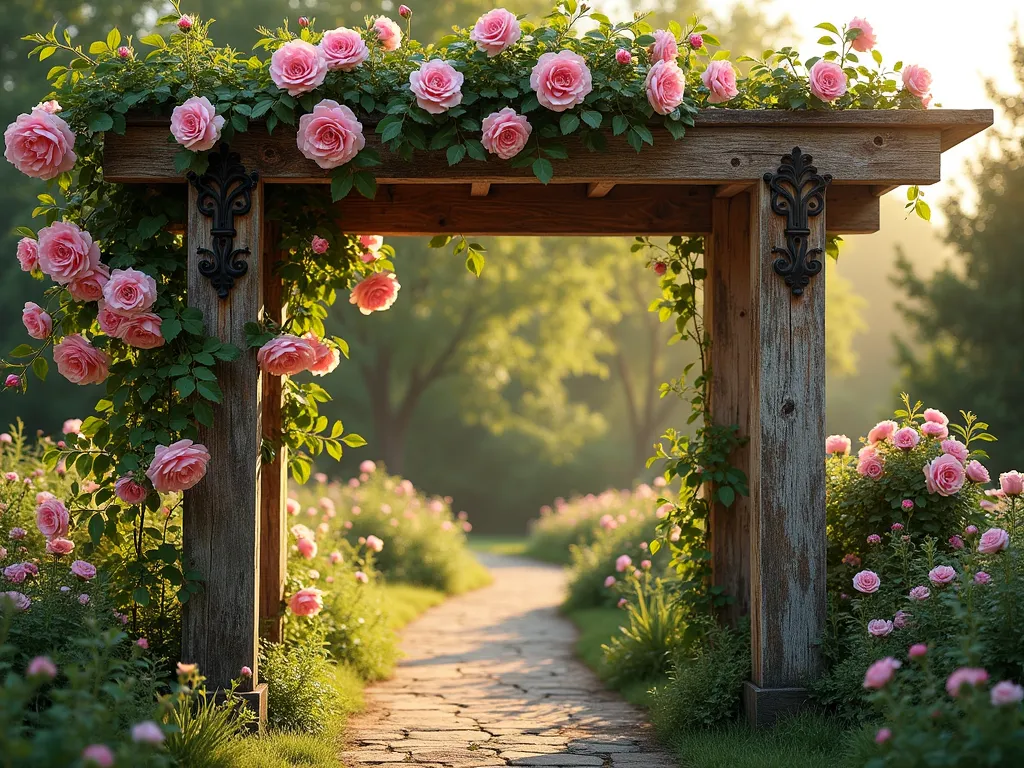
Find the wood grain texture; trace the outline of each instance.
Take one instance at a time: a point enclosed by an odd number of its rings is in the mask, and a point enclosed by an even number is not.
[[[260,636],[276,643],[282,640],[284,591],[287,572],[287,447],[281,447],[273,461],[262,465],[259,595]],[[277,322],[284,322],[285,312],[282,280],[275,272],[275,265],[283,259],[278,247],[281,236],[281,228],[278,222],[266,222],[264,229],[262,268],[263,272],[264,312]],[[282,425],[283,377],[262,373],[262,437],[269,442],[278,443]]]
[[[893,120],[897,112],[876,113],[889,120],[854,126],[819,120],[798,123],[789,113],[774,113],[787,119],[772,124],[701,125],[676,142],[663,129],[657,129],[656,146],[638,154],[620,137],[611,138],[606,152],[590,153],[573,136],[566,140],[570,160],[554,161],[554,184],[604,182],[721,184],[759,179],[758,173],[798,145],[840,182],[874,184],[929,184],[939,180],[939,159],[942,147],[942,124],[920,126]],[[124,136],[105,135],[104,172],[107,181],[160,183],[182,177],[174,168],[176,146],[167,142],[167,125],[132,125]],[[379,183],[517,183],[538,185],[529,168],[514,168],[504,161],[466,161],[450,167],[443,152],[418,152],[411,161],[403,161],[383,150],[383,164],[374,169]],[[256,129],[236,137],[231,146],[247,167],[259,170],[267,183],[329,183],[330,173],[298,154],[294,130],[283,125],[270,136]],[[367,146],[381,150],[377,135],[367,135]]]
[[[485,197],[490,193],[491,184],[487,182],[475,182],[471,184],[471,197]]]
[[[712,373],[710,403],[714,424],[738,425],[742,436],[750,435],[750,378],[752,341],[751,280],[751,261],[756,261],[759,242],[752,239],[751,197],[748,191],[729,198],[715,200],[713,204],[713,233],[706,241],[705,266],[708,271],[704,293],[705,325],[711,336],[710,362]],[[730,508],[716,502],[712,506],[710,520],[710,549],[712,553],[712,583],[723,588],[735,601],[721,612],[731,624],[750,611],[750,498],[739,496]],[[730,458],[732,464],[750,475],[750,449],[749,444],[737,449]]]
[[[251,690],[258,677],[258,588],[261,474],[259,456],[261,429],[261,394],[260,375],[253,350],[247,350],[243,325],[259,316],[263,300],[261,272],[263,184],[252,191],[252,213],[234,220],[238,232],[234,247],[250,247],[248,274],[238,279],[227,300],[220,300],[210,282],[197,271],[197,247],[212,247],[211,222],[196,210],[197,191],[189,184],[188,261],[188,304],[203,311],[207,332],[244,350],[238,361],[217,364],[216,372],[224,397],[216,408],[214,427],[200,427],[198,440],[210,450],[211,458],[205,478],[185,495],[184,532],[184,557],[188,567],[202,573],[204,588],[183,606],[182,661],[197,663],[212,688],[227,687],[243,666],[249,666],[255,674],[243,682],[243,690]]]
[[[794,297],[788,285],[773,271],[771,247],[784,245],[785,218],[771,212],[767,185],[761,183],[753,194],[753,230],[757,257],[751,264],[753,323],[751,358],[751,558],[751,611],[753,682],[763,688],[799,687],[818,674],[822,665],[819,646],[825,621],[826,589],[825,473],[821,453],[825,435],[825,273],[813,277],[802,297]],[[810,219],[810,246],[825,248],[826,213]],[[822,174],[832,170],[819,164]]]
[[[607,196],[610,191],[614,188],[615,184],[608,182],[594,182],[587,185],[587,198],[602,198]]]

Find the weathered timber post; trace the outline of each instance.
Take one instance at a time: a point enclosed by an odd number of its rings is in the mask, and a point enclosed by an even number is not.
[[[224,397],[216,409],[214,427],[200,427],[199,440],[210,450],[211,460],[205,478],[185,495],[183,539],[186,568],[200,572],[204,587],[183,606],[182,661],[198,664],[212,689],[227,688],[246,665],[254,674],[243,681],[239,690],[264,722],[266,715],[266,684],[258,685],[258,594],[261,478],[260,465],[261,418],[261,380],[254,352],[247,349],[243,324],[258,319],[262,308],[263,206],[263,181],[243,167],[238,158],[223,145],[211,154],[207,174],[189,176],[188,241],[188,305],[202,310],[208,333],[243,350],[240,360],[217,364],[216,371]]]
[[[271,461],[262,465],[259,607],[261,637],[278,643],[282,638],[284,589],[287,573],[286,509],[287,481],[287,448],[282,446]],[[274,270],[282,255],[277,247],[281,238],[280,223],[267,221],[264,226],[264,237],[262,265],[265,313],[273,320],[283,323],[285,312],[282,280]],[[282,423],[283,377],[262,374],[262,436],[269,441],[277,442]]]
[[[710,405],[714,424],[738,425],[742,436],[749,436],[750,390],[752,341],[751,282],[751,263],[758,258],[754,250],[760,245],[752,237],[751,194],[745,190],[731,197],[714,199],[712,206],[712,233],[705,241],[705,266],[706,270],[704,320],[711,339],[710,359],[711,379]],[[751,506],[749,497],[739,496],[729,508],[717,502],[713,504],[709,523],[712,576],[712,583],[735,600],[721,611],[721,616],[732,624],[750,612],[750,524]],[[738,448],[731,458],[732,464],[750,476],[750,444]]]
[[[820,643],[826,616],[826,579],[825,474],[822,456],[825,434],[825,288],[823,262],[826,238],[825,190],[832,178],[819,175],[808,157],[796,148],[754,188],[752,196],[752,230],[756,257],[750,262],[753,329],[750,411],[750,510],[752,681],[746,684],[744,698],[749,721],[756,724],[770,723],[782,712],[794,710],[806,699],[805,684],[821,673]]]

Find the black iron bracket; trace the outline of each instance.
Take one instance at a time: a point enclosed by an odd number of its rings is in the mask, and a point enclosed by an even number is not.
[[[809,248],[810,230],[810,219],[821,215],[825,209],[825,192],[832,179],[830,174],[819,175],[811,157],[795,147],[791,154],[784,156],[776,173],[765,173],[763,177],[771,192],[770,202],[773,212],[786,218],[785,234],[786,247],[772,247],[771,254],[778,257],[773,262],[774,271],[783,278],[795,296],[801,296],[808,285],[811,277],[820,273],[824,264],[817,257],[823,255],[822,247]]]
[[[197,247],[197,255],[204,257],[198,263],[199,273],[208,279],[221,299],[226,299],[236,280],[248,272],[248,264],[242,257],[252,254],[248,247],[234,248],[234,242],[237,235],[234,219],[249,213],[252,205],[252,192],[258,184],[258,171],[248,172],[242,164],[239,155],[231,152],[225,143],[209,155],[209,166],[205,174],[188,173],[187,178],[198,193],[197,210],[211,220],[212,249]]]

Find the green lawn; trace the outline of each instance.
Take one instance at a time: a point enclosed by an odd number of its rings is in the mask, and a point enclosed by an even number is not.
[[[341,702],[341,710],[324,734],[318,736],[289,732],[272,732],[258,738],[247,739],[239,760],[230,768],[340,768],[339,753],[343,749],[344,736],[348,718],[364,707],[362,692],[366,683],[348,667],[339,664],[334,685]],[[385,591],[389,626],[397,631],[428,609],[443,602],[447,596],[438,590],[407,584],[381,584],[375,588]]]
[[[471,551],[505,555],[522,556],[526,552],[528,540],[525,536],[490,536],[473,534],[468,539],[468,544]]]
[[[781,723],[777,727],[755,730],[740,722],[724,725],[720,728],[711,730],[698,729],[670,735],[667,746],[673,751],[684,768],[819,768],[823,766],[838,768],[848,765],[846,757],[851,740],[860,736],[844,728],[831,719],[815,713],[806,713]],[[576,649],[578,656],[604,680],[609,677],[601,646],[616,635],[627,614],[615,608],[593,608],[570,611],[566,614],[578,627],[580,634]],[[661,682],[656,680],[634,682],[618,689],[625,699],[647,709],[651,700],[650,690]]]

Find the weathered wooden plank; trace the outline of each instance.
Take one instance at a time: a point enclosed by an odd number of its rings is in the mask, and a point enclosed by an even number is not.
[[[751,265],[753,344],[751,351],[751,610],[753,682],[763,690],[801,687],[821,670],[819,643],[825,620],[825,473],[821,455],[825,437],[825,274],[815,275],[801,297],[794,297],[782,278],[773,271],[772,246],[785,246],[785,218],[771,212],[768,185],[760,184],[753,195],[753,232],[757,257]],[[825,248],[825,214],[810,219],[809,247]],[[822,173],[832,170],[819,164]]]
[[[752,321],[751,294],[751,263],[758,260],[759,241],[752,240],[751,196],[748,191],[735,196],[714,201],[712,235],[706,239],[705,264],[707,275],[704,292],[705,326],[711,337],[710,361],[712,373],[710,403],[714,423],[722,425],[738,425],[742,436],[750,435]],[[750,612],[750,498],[739,496],[730,508],[716,502],[712,505],[710,520],[710,549],[712,553],[712,583],[724,589],[735,601],[721,612],[731,623]],[[731,464],[750,475],[750,444],[737,449],[730,458]]]
[[[762,169],[798,145],[842,182],[874,184],[930,184],[940,179],[941,128],[882,123],[864,127],[787,123],[783,127],[751,126],[700,127],[689,132],[683,140],[675,141],[664,131],[658,128],[655,148],[637,154],[620,138],[611,138],[607,152],[589,153],[574,136],[566,141],[572,159],[555,162],[554,184],[604,182],[721,184],[756,180]],[[105,137],[104,172],[108,181],[160,183],[181,177],[174,168],[175,145],[168,143],[166,126],[132,126],[124,136],[109,134]],[[409,162],[382,151],[383,164],[375,169],[379,183],[509,183],[538,184],[529,168],[515,168],[503,161],[466,161],[450,168],[443,153],[420,152]],[[259,170],[267,183],[328,183],[331,174],[298,154],[293,130],[281,125],[271,137],[256,129],[236,137],[231,149],[240,153],[246,166]],[[367,147],[382,149],[375,133],[367,137]]]
[[[287,575],[287,447],[282,447],[271,462],[262,464],[259,594],[260,636],[275,642],[282,640],[284,587]],[[275,265],[283,258],[278,246],[281,236],[280,224],[276,222],[267,222],[264,231],[262,268],[263,272],[264,313],[279,323],[284,321],[286,312],[283,300],[283,282],[275,272]],[[276,443],[282,426],[283,378],[263,373],[262,378],[262,435],[265,440]]]
[[[258,317],[262,304],[262,233],[263,184],[253,189],[251,214],[234,217],[237,234],[234,247],[249,247],[248,273],[237,280],[228,300],[221,300],[208,279],[199,274],[197,247],[212,248],[211,221],[197,211],[197,191],[189,185],[188,260],[188,305],[203,310],[207,332],[246,351],[236,362],[218,364],[216,370],[224,401],[216,407],[214,427],[200,427],[198,440],[210,450],[211,459],[205,478],[185,495],[183,543],[185,562],[204,577],[203,590],[185,603],[183,617],[182,661],[197,663],[212,688],[226,688],[245,665],[255,674],[242,682],[241,692],[251,692],[258,678],[258,587],[261,478],[259,456],[261,429],[261,396],[260,375],[253,350],[247,350],[243,325]]]
[[[562,185],[555,187],[512,185],[493,186],[487,198],[474,198],[464,185],[383,185],[373,202],[358,196],[349,197],[337,207],[340,226],[348,231],[366,231],[395,236],[431,236],[435,234],[472,234],[482,236],[613,236],[700,234],[711,233],[712,188],[708,186],[658,185],[618,185],[603,198],[589,198],[585,185]],[[837,234],[860,234],[879,230],[879,203],[866,185],[836,187],[830,203],[830,232]]]
[[[587,185],[587,198],[601,198],[606,197],[611,190],[615,187],[615,183],[603,182],[594,182]]]
[[[734,183],[724,184],[716,187],[714,195],[717,198],[728,198],[749,190],[751,183],[747,182],[736,182]]]

